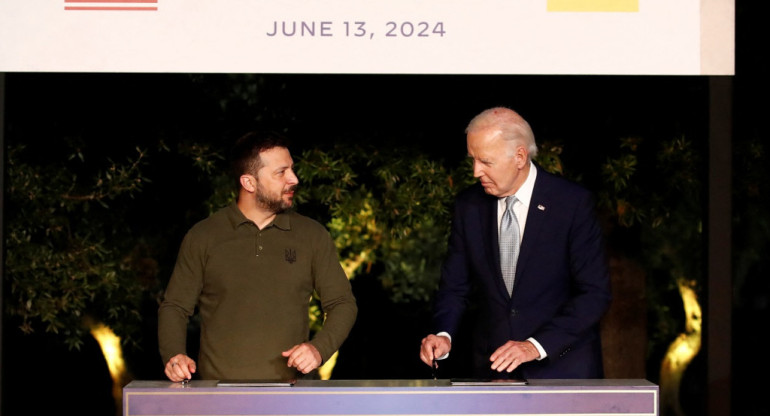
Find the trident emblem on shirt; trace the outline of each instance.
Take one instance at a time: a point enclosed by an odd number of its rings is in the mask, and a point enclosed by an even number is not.
[[[296,260],[296,251],[293,249],[286,248],[288,249],[285,249],[285,259],[289,264],[293,264]]]

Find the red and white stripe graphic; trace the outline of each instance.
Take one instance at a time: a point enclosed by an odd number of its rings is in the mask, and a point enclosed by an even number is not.
[[[69,10],[92,11],[96,10],[120,11],[158,11],[158,0],[64,0],[64,9]]]

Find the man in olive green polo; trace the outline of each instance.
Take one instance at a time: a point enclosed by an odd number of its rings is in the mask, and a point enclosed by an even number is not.
[[[254,379],[291,380],[315,370],[339,348],[354,324],[357,308],[351,287],[339,263],[336,249],[327,230],[317,222],[290,210],[298,180],[293,170],[293,162],[286,144],[280,136],[249,133],[237,141],[233,154],[233,168],[239,184],[238,200],[193,226],[183,240],[174,270],[159,309],[159,346],[166,374],[171,381],[190,379],[199,369],[201,379]],[[197,307],[201,322],[200,351],[197,364],[186,352],[187,323]],[[309,340],[308,302],[314,290],[318,293],[326,317],[323,329]]]

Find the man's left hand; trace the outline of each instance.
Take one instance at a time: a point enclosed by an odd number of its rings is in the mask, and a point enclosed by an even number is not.
[[[308,343],[302,343],[293,347],[286,351],[282,352],[282,356],[288,357],[287,365],[290,367],[294,367],[305,375],[320,366],[322,360],[319,352],[314,346]]]
[[[520,365],[527,362],[537,359],[540,355],[536,347],[530,341],[508,341],[494,352],[490,357],[490,361],[492,362],[491,369],[500,372],[506,371],[510,373]]]

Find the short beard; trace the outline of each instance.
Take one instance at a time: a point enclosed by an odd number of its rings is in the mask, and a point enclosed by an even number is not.
[[[291,207],[292,203],[285,202],[282,198],[283,192],[281,194],[277,199],[274,199],[265,193],[261,186],[258,185],[256,196],[257,202],[263,207],[268,210],[277,214],[285,211]],[[296,185],[290,187],[288,191],[292,191],[296,190]]]

